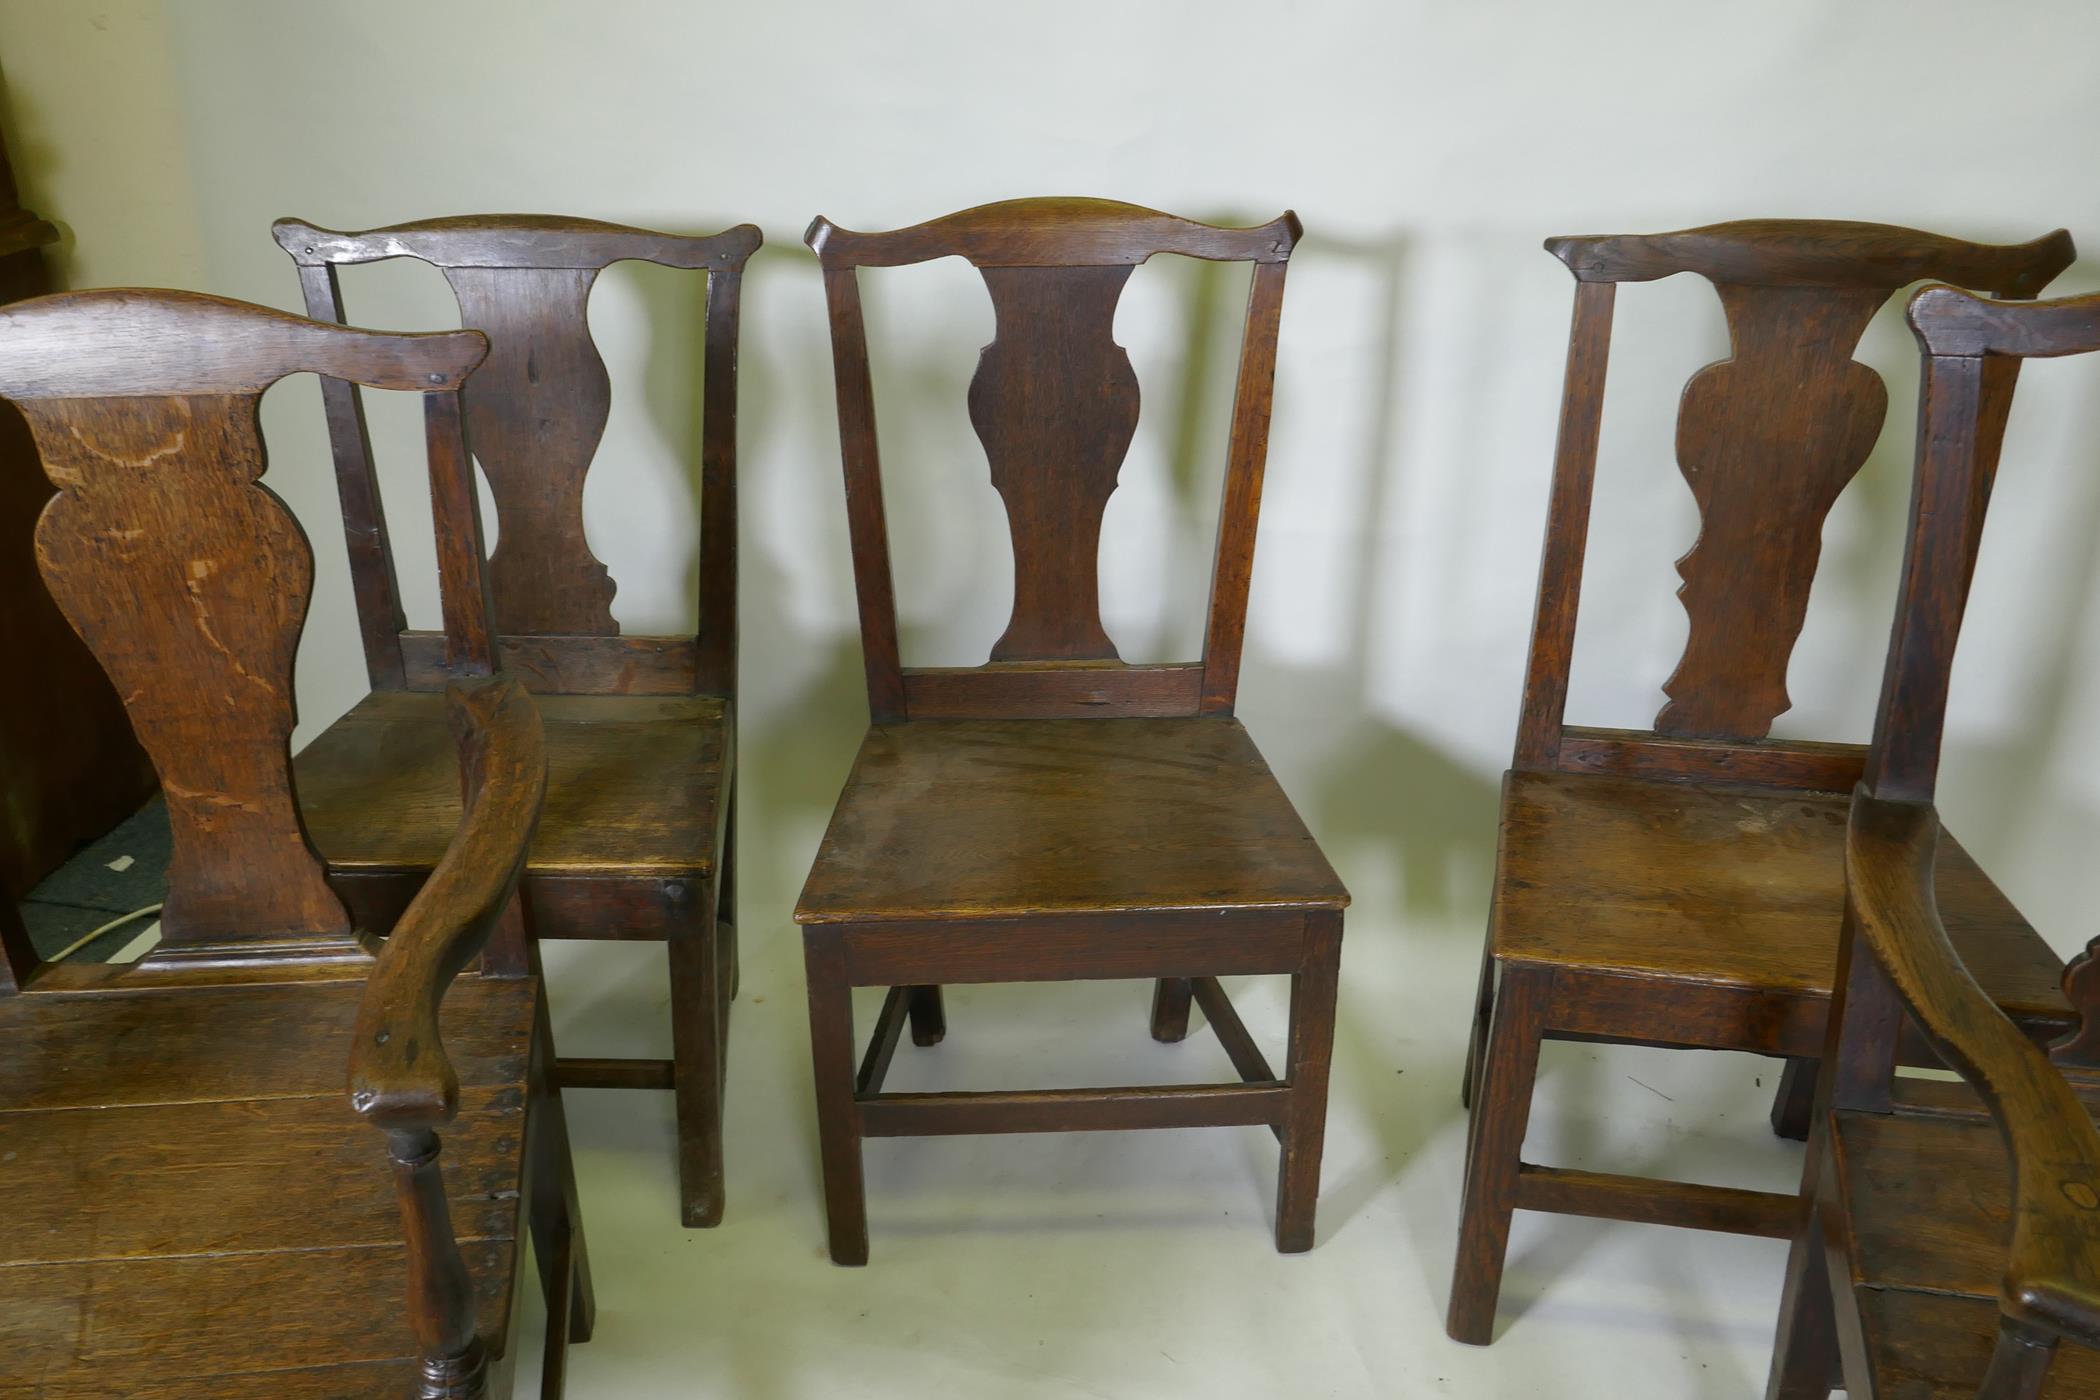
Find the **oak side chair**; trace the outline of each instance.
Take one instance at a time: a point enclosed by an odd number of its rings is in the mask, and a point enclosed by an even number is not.
[[[1312,1247],[1345,892],[1233,712],[1269,419],[1284,271],[1300,230],[1293,214],[1255,228],[1215,228],[1117,202],[1028,198],[980,207],[898,231],[855,233],[818,217],[806,236],[823,269],[831,323],[848,511],[872,721],[800,899],[831,1256],[842,1265],[867,1262],[863,1137],[1266,1124],[1281,1142],[1276,1247],[1291,1253]],[[959,255],[980,270],[996,310],[996,339],[983,349],[968,405],[1011,525],[1015,573],[1012,619],[983,667],[910,668],[900,660],[858,269],[911,264]],[[1134,268],[1158,253],[1253,263],[1203,657],[1190,665],[1124,665],[1100,623],[1097,594],[1100,523],[1138,419],[1138,383],[1112,332],[1117,301]],[[907,1020],[920,1046],[944,1035],[941,983],[1155,978],[1153,1035],[1180,1040],[1192,1000],[1203,1009],[1244,1083],[970,1093],[882,1093],[883,1080]],[[1221,975],[1290,974],[1289,1042],[1281,1076],[1270,1068],[1219,986]],[[891,988],[856,1071],[851,988]]]
[[[1933,803],[1950,672],[1996,466],[1994,383],[2022,358],[2100,351],[2100,297],[2006,305],[1936,286],[1913,298],[1908,317],[1926,355],[1912,529],[1871,757],[1853,800],[1845,853],[1847,906],[1831,1024],[1768,1393],[1772,1400],[1823,1400],[1839,1385],[1854,1400],[2033,1400],[2100,1395],[2100,1138],[2090,1118],[2100,1056],[2100,939],[2070,965],[2063,982],[2080,1014],[2079,1031],[2046,1054],[1999,1008],[1962,947],[1950,890],[1939,872],[1949,851]],[[1966,1084],[1895,1076],[1904,1023],[1911,1021]]]
[[[2032,296],[2073,260],[2072,240],[2062,230],[2024,245],[1991,247],[1883,225],[1769,219],[1649,236],[1555,238],[1545,245],[1576,274],[1577,292],[1530,657],[1514,758],[1502,791],[1496,878],[1464,1092],[1472,1110],[1448,1333],[1477,1345],[1491,1340],[1512,1212],[1519,1208],[1786,1238],[1793,1228],[1794,1196],[1531,1164],[1521,1160],[1541,1042],[1555,1038],[1787,1056],[1773,1124],[1786,1136],[1802,1136],[1824,1033],[1841,915],[1845,796],[1863,769],[1861,745],[1770,739],[1770,722],[1787,708],[1786,669],[1803,620],[1827,512],[1867,457],[1884,423],[1887,393],[1878,375],[1851,358],[1868,320],[1902,286],[1924,279],[1948,280],[2003,296]],[[1563,723],[1616,286],[1692,271],[1712,282],[1728,317],[1733,355],[1694,374],[1680,401],[1676,456],[1701,512],[1699,539],[1678,564],[1690,633],[1651,731],[1583,728]],[[1939,873],[1963,951],[1994,996],[2041,1035],[2068,1024],[2057,958],[1950,836]],[[1986,451],[1995,454],[2014,386],[2014,365],[1994,365],[1984,415]]]
[[[16,1208],[0,1214],[0,1393],[60,1397],[369,1400],[509,1394],[527,1223],[550,1313],[543,1394],[560,1395],[566,1342],[589,1338],[594,1311],[561,1099],[552,1089],[546,1004],[513,893],[545,785],[541,729],[523,686],[492,670],[473,480],[460,428],[459,386],[487,352],[478,332],[394,336],[308,321],[259,307],[179,292],[97,290],[0,308],[0,392],[26,415],[56,496],[36,527],[37,559],[51,594],[111,677],[162,780],[173,839],[160,944],[136,965],[42,964],[19,937],[0,945],[0,1175]],[[438,532],[464,817],[426,885],[390,932],[351,918],[303,831],[290,755],[294,658],[312,586],[312,552],[295,518],[265,486],[257,399],[275,380],[301,371],[423,396]]]
[[[343,321],[339,267],[407,256],[440,268],[457,298],[463,324],[488,334],[491,356],[462,393],[469,437],[494,499],[499,535],[489,566],[502,665],[527,680],[544,719],[551,772],[547,807],[523,879],[537,938],[665,941],[668,948],[674,1059],[561,1058],[554,1069],[560,1087],[674,1090],[682,1218],[689,1227],[719,1224],[724,1197],[721,1125],[729,1013],[737,982],[733,871],[736,659],[736,379],[741,273],[761,234],[748,224],[708,237],[675,236],[568,217],[471,215],[342,234],[284,218],[272,230],[298,267],[309,316]],[[361,404],[353,385],[324,380],[328,422],[372,693],[298,756],[312,837],[353,906],[379,917],[406,901],[432,866],[458,813],[438,692],[448,675],[440,635],[407,629]],[[589,292],[604,267],[629,258],[707,273],[696,636],[626,636],[610,612],[615,585],[585,538],[582,497],[608,417],[611,385],[586,321]]]

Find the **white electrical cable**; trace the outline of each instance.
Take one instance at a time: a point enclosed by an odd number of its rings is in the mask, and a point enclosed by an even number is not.
[[[55,954],[43,960],[47,964],[53,964],[63,961],[106,934],[132,921],[147,915],[159,913],[164,906],[160,903],[155,903],[122,915],[91,931]]]

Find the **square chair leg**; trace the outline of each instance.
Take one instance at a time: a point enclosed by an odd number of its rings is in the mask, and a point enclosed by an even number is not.
[[[1174,1043],[1185,1039],[1188,1030],[1192,997],[1192,982],[1184,978],[1162,978],[1156,984],[1151,1013],[1151,1035],[1157,1042]]]
[[[944,1001],[941,988],[937,985],[912,987],[909,997],[909,1016],[912,1041],[918,1047],[929,1047],[939,1044],[946,1036]]]
[[[1484,948],[1460,1091],[1461,1105],[1469,1109],[1473,1106],[1484,1055],[1485,1045],[1492,1015],[1495,971],[1495,962],[1491,950]]]
[[[669,951],[681,1213],[685,1226],[706,1228],[720,1224],[724,1207],[724,1169],[722,1124],[728,983],[732,972],[717,944],[713,897],[700,901],[698,911],[669,937]]]
[[[866,1265],[869,1253],[859,1114],[855,1101],[856,1077],[851,989],[846,977],[843,949],[832,937],[817,935],[804,938],[813,1070],[830,1251],[834,1263],[851,1266]]]
[[[1791,1057],[1786,1062],[1775,1095],[1771,1118],[1773,1132],[1782,1138],[1805,1142],[1809,1137],[1817,1082],[1821,1061],[1813,1057]]]
[[[1457,1255],[1446,1329],[1452,1339],[1481,1346],[1491,1342],[1521,1166],[1521,1151],[1527,1128],[1543,1030],[1544,1005],[1550,978],[1524,968],[1504,968],[1494,997],[1492,1015],[1474,1095],[1466,1158]]]
[[[1824,1238],[1817,1222],[1809,1218],[1803,1222],[1791,1246],[1767,1391],[1767,1400],[1828,1400],[1839,1372],[1839,1354]]]
[[[1292,977],[1286,1074],[1291,1090],[1287,1120],[1283,1128],[1276,1217],[1276,1248],[1283,1253],[1307,1252],[1313,1246],[1337,1001],[1340,942],[1340,915],[1315,915],[1308,929],[1308,950],[1304,968]]]

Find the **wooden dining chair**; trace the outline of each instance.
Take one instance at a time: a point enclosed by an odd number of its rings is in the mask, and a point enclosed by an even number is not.
[[[41,298],[0,309],[0,393],[24,413],[56,495],[35,533],[39,567],[53,597],[114,682],[163,783],[173,843],[159,945],[134,965],[41,964],[17,930],[0,941],[0,1175],[13,1208],[0,1214],[0,1394],[253,1399],[508,1395],[528,1223],[550,1312],[543,1394],[560,1394],[566,1342],[589,1337],[594,1310],[561,1102],[550,1086],[546,1005],[512,894],[546,781],[542,735],[529,697],[513,678],[493,674],[471,469],[460,432],[459,386],[487,351],[478,332],[395,336],[312,322],[259,307],[172,291],[97,291]],[[464,815],[429,881],[390,930],[353,920],[305,835],[290,754],[293,662],[312,586],[312,553],[296,520],[266,487],[257,409],[264,389],[298,371],[424,396]]]
[[[2074,257],[2063,231],[2019,246],[1980,245],[1882,225],[1775,220],[1739,222],[1656,236],[1555,238],[1546,246],[1576,274],[1577,294],[1531,650],[1513,765],[1503,784],[1495,884],[1464,1090],[1472,1108],[1458,1249],[1447,1326],[1454,1339],[1483,1345],[1491,1340],[1512,1212],[1517,1208],[1780,1237],[1792,1230],[1793,1196],[1534,1164],[1521,1160],[1541,1042],[1557,1039],[1745,1052],[1789,1058],[1774,1127],[1801,1134],[1824,1033],[1841,912],[1845,799],[1866,758],[1860,745],[1770,739],[1770,722],[1787,708],[1786,669],[1805,614],[1827,512],[1874,447],[1888,395],[1877,374],[1851,357],[1868,320],[1903,285],[1934,277],[2005,296],[2033,296]],[[1694,374],[1680,401],[1676,455],[1701,512],[1700,536],[1678,565],[1689,636],[1651,731],[1585,728],[1564,721],[1616,287],[1692,271],[1712,282],[1728,318],[1733,355]],[[1940,880],[1970,963],[2000,1003],[2042,1035],[2067,1024],[2055,956],[1950,836],[1941,854]],[[1995,365],[1984,410],[1985,451],[1995,454],[2014,386],[2014,364]]]
[[[719,1224],[724,1196],[721,1128],[729,1010],[737,979],[733,873],[736,661],[736,377],[741,273],[761,234],[745,224],[708,238],[661,234],[584,219],[474,215],[343,234],[280,219],[272,233],[298,266],[309,316],[342,322],[339,267],[407,256],[439,267],[456,296],[463,324],[488,334],[490,357],[463,390],[467,430],[494,500],[499,536],[489,566],[502,665],[530,685],[544,719],[551,773],[548,802],[523,880],[537,938],[662,941],[668,945],[673,1059],[563,1058],[554,1069],[560,1087],[670,1089],[676,1095],[681,1216],[689,1227]],[[324,380],[324,394],[371,693],[298,756],[310,832],[353,908],[380,920],[405,904],[433,866],[458,815],[439,693],[449,675],[440,634],[407,628],[364,417],[355,385]],[[583,494],[609,414],[611,385],[586,323],[590,289],[604,267],[631,258],[707,273],[698,578],[699,625],[695,636],[627,636],[610,612],[616,586],[584,535]]]
[[[2100,1395],[2100,1139],[2092,1120],[2100,1082],[2100,939],[2067,969],[2064,985],[2079,1011],[2079,1031],[2046,1053],[1997,1005],[1964,940],[1942,870],[1950,847],[1932,806],[1951,667],[1997,465],[1997,385],[2022,358],[2100,352],[2100,297],[2007,305],[1937,286],[1914,297],[1908,316],[1925,354],[1923,401],[1910,539],[1871,756],[1853,799],[1845,854],[1846,913],[1834,1004],[1768,1394],[1774,1400],[1821,1400],[1840,1386],[1852,1400],[2032,1400]],[[1905,1023],[1913,1024],[1964,1084],[1895,1075]]]
[[[1281,1142],[1276,1246],[1298,1252],[1312,1247],[1345,892],[1233,712],[1271,404],[1284,272],[1300,230],[1293,214],[1255,228],[1216,228],[1108,200],[1030,199],[985,206],[898,231],[862,234],[816,218],[806,237],[822,265],[830,313],[849,521],[872,721],[800,899],[831,1256],[842,1265],[866,1263],[868,1248],[860,1141],[868,1137],[1266,1124]],[[953,256],[965,257],[983,275],[998,322],[969,391],[969,409],[1011,524],[1015,582],[1012,617],[983,667],[913,668],[900,659],[858,270]],[[1100,622],[1097,594],[1100,523],[1138,419],[1138,383],[1112,328],[1119,297],[1134,268],[1159,253],[1254,264],[1202,659],[1175,665],[1124,665]],[[883,1081],[906,1021],[921,1046],[944,1035],[941,983],[1156,978],[1152,1031],[1162,1041],[1182,1038],[1191,999],[1204,1010],[1243,1083],[979,1093],[883,1093]],[[1216,980],[1249,973],[1291,976],[1290,1036],[1281,1075],[1270,1068]],[[852,987],[890,987],[865,1056],[855,1070]]]

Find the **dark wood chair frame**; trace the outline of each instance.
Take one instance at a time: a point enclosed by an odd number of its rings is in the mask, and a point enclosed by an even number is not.
[[[1217,228],[1126,204],[1092,199],[1020,199],[976,208],[896,231],[857,233],[816,217],[805,238],[822,265],[831,329],[848,515],[872,724],[891,727],[925,720],[1212,716],[1233,714],[1269,425],[1285,267],[1302,229],[1292,213],[1255,228]],[[1127,909],[1031,918],[859,921],[797,909],[804,931],[814,1069],[832,1259],[854,1266],[869,1256],[860,1142],[872,1137],[1265,1124],[1281,1142],[1276,1247],[1291,1253],[1312,1247],[1345,892],[1335,898],[1318,907],[1191,911]],[[949,256],[962,256],[983,275],[1000,323],[971,387],[971,413],[1009,513],[1015,557],[1015,610],[986,666],[911,668],[901,663],[858,269],[909,265]],[[1138,415],[1135,377],[1111,332],[1117,298],[1135,267],[1160,253],[1253,264],[1203,650],[1197,663],[1125,665],[1102,629],[1097,604],[1099,524]],[[1185,1035],[1191,1001],[1202,1007],[1244,1083],[998,1092],[883,1093],[883,1082],[907,1020],[917,1045],[933,1045],[946,1031],[940,983],[1157,978],[1151,1030],[1162,1041]],[[1285,1072],[1271,1070],[1217,981],[1219,975],[1286,974],[1293,980]],[[851,991],[859,985],[890,988],[857,1070]],[[1057,436],[1050,454],[1071,465],[1053,473],[1025,471],[1029,430]],[[1017,428],[1005,415],[1024,401],[1031,421]]]
[[[591,871],[527,869],[523,884],[537,938],[662,941],[668,945],[674,1044],[673,1059],[563,1058],[554,1071],[561,1087],[671,1090],[676,1094],[682,1219],[691,1227],[719,1224],[724,1203],[722,1117],[730,1007],[739,979],[735,916],[734,705],[737,688],[737,361],[742,270],[763,236],[748,223],[708,237],[665,234],[578,218],[494,214],[435,219],[358,232],[336,232],[281,218],[272,233],[297,265],[308,313],[318,320],[344,321],[340,267],[408,256],[439,268],[458,299],[463,323],[489,335],[493,354],[464,391],[464,414],[498,512],[500,539],[490,566],[500,661],[541,696],[714,696],[724,703],[723,755],[711,868],[668,874],[649,863]],[[611,386],[585,317],[597,274],[624,259],[706,272],[702,405],[697,633],[689,637],[623,635],[609,610],[615,586],[584,538],[581,498],[608,418]],[[441,635],[407,629],[361,401],[353,385],[324,379],[323,388],[358,614],[374,691],[434,690],[449,676]],[[420,872],[338,871],[374,910],[400,905],[421,881]]]
[[[1906,561],[1871,755],[1854,797],[1847,839],[1847,906],[1834,1001],[1768,1393],[1775,1400],[1823,1399],[1838,1385],[1857,1400],[1895,1393],[1863,1327],[1836,1142],[1843,1122],[1896,1114],[1943,1121],[1957,1110],[1990,1115],[2009,1155],[2003,1219],[2006,1240],[1995,1348],[1981,1370],[1977,1400],[2040,1400],[2061,1342],[2100,1349],[2100,1141],[2088,1099],[2100,1069],[2100,938],[2066,969],[2065,987],[2081,1016],[2078,1031],[2046,1052],[1999,1008],[1971,974],[1941,921],[1933,878],[1939,823],[1933,804],[1951,669],[1997,471],[2005,386],[2022,359],[2100,352],[2100,296],[2008,305],[1942,286],[1917,293],[1908,316],[1925,356],[1918,456]],[[1965,1395],[1978,1375],[1933,1372],[1963,1349],[1935,1342],[1929,1355],[1893,1358],[1909,1375],[1902,1394]],[[1916,1028],[1975,1093],[1958,1099],[1946,1084],[1898,1077],[1906,1028]],[[1995,1183],[1971,1177],[1953,1190],[1988,1202]],[[1892,1226],[1910,1236],[1934,1223],[1907,1219]]]
[[[118,290],[48,296],[0,310],[0,392],[27,417],[57,494],[37,527],[39,565],[55,599],[124,694],[132,722],[163,780],[174,844],[159,944],[135,965],[42,964],[16,927],[0,926],[0,1006],[10,999],[94,1000],[116,1018],[140,990],[173,997],[238,987],[296,999],[300,985],[364,982],[354,1038],[340,1049],[349,1082],[348,1107],[386,1134],[406,1246],[405,1314],[419,1351],[418,1395],[469,1399],[508,1391],[513,1353],[487,1345],[476,1329],[475,1288],[449,1217],[438,1133],[458,1112],[461,1084],[440,1037],[440,1007],[453,980],[479,959],[476,980],[513,983],[531,1021],[530,1044],[516,1047],[527,1107],[517,1200],[534,1233],[549,1311],[543,1394],[561,1394],[568,1342],[588,1340],[596,1316],[562,1105],[547,1076],[551,1051],[538,972],[513,891],[545,787],[539,722],[521,685],[495,672],[474,483],[462,427],[459,388],[488,351],[478,331],[403,336],[322,324],[246,304],[182,292]],[[383,940],[353,921],[304,834],[290,767],[293,660],[311,586],[312,554],[295,520],[264,486],[258,398],[275,381],[299,371],[422,396],[439,541],[452,717],[467,795],[465,820],[434,875]],[[254,1355],[213,1357],[227,1372],[269,1370],[272,1326],[256,1321]],[[273,1372],[286,1384],[319,1379],[297,1367]],[[482,1284],[516,1295],[518,1277]],[[125,1054],[151,1059],[156,1047],[132,1043]]]
[[[1560,773],[1823,794],[1849,792],[1868,757],[1862,745],[1770,739],[1771,720],[1787,708],[1786,673],[1815,572],[1824,517],[1867,458],[1884,419],[1886,396],[1877,375],[1850,358],[1869,320],[1902,286],[1945,279],[2005,297],[2033,297],[2075,256],[2063,230],[2022,245],[1982,245],[1879,224],[1756,219],[1660,235],[1550,238],[1544,246],[1572,270],[1577,286],[1530,653],[1511,774]],[[1512,1212],[1518,1208],[1785,1238],[1793,1228],[1793,1196],[1536,1165],[1521,1161],[1540,1044],[1549,1039],[1740,1051],[1788,1058],[1773,1124],[1785,1136],[1803,1137],[1829,1002],[1782,989],[1593,973],[1579,966],[1502,962],[1492,913],[1461,1092],[1472,1110],[1458,1251],[1447,1328],[1456,1340],[1491,1341]],[[1652,731],[1573,727],[1564,721],[1617,287],[1689,271],[1711,281],[1728,316],[1734,353],[1687,383],[1678,424],[1678,459],[1703,513],[1700,538],[1678,565],[1690,634]],[[1993,364],[1983,414],[1983,450],[1995,457],[2013,391],[2016,365]],[[1776,465],[1758,444],[1778,440],[1795,446],[1793,459]]]

